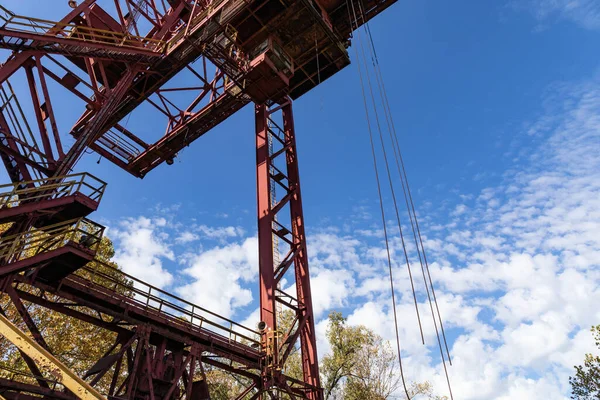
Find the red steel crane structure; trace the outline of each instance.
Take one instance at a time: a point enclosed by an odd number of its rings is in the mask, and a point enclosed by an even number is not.
[[[59,22],[20,16],[0,6],[0,48],[9,49],[9,57],[0,67],[0,156],[12,183],[0,186],[0,223],[8,227],[0,238],[0,287],[39,346],[50,350],[27,305],[46,308],[114,333],[115,341],[82,378],[112,399],[210,399],[205,369],[221,369],[237,377],[241,390],[236,399],[323,399],[319,376],[292,107],[292,102],[351,63],[347,51],[353,30],[390,6],[396,0],[85,0],[68,2],[73,9]],[[104,228],[86,217],[99,206],[106,183],[86,173],[72,174],[73,168],[88,147],[139,179],[163,162],[171,165],[178,152],[249,103],[255,106],[258,239],[259,245],[260,324],[249,329],[105,265],[92,269],[88,263],[94,261]],[[22,353],[30,372],[30,380],[0,378],[0,395],[8,400],[71,399],[76,395],[43,374],[34,360]],[[164,133],[139,135],[127,129],[126,123],[134,110],[145,118],[162,118],[166,124]],[[286,362],[295,351],[301,352],[302,380],[288,375]],[[279,328],[277,314],[283,308],[291,310],[296,318],[287,332]],[[296,283],[294,295],[280,289],[282,280]],[[352,23],[349,8],[361,10]],[[69,122],[73,109],[80,112]]]

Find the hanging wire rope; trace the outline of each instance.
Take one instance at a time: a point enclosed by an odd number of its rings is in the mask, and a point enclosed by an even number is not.
[[[394,207],[396,218],[405,260],[407,267],[411,285],[416,313],[421,336],[422,343],[425,343],[416,293],[413,279],[412,272],[405,240],[399,211],[389,164],[380,122],[379,114],[377,110],[376,103],[370,76],[367,69],[366,76],[375,117],[376,124],[379,136],[389,185]],[[367,61],[364,49],[363,40],[358,40],[362,55],[362,59],[366,70],[367,65]],[[356,22],[356,13],[353,3],[352,8]],[[358,36],[360,36],[360,31],[357,30]]]
[[[429,267],[426,257],[423,242],[403,160],[401,154],[399,142],[393,121],[390,107],[372,35],[364,14],[361,2],[358,1],[360,16],[363,22],[363,29],[369,40],[368,44],[378,89],[396,164],[401,183],[421,270],[436,334],[439,349],[451,399],[453,396],[440,333],[441,328],[443,340],[449,363],[452,364],[445,333]],[[402,379],[406,392],[406,386],[402,366],[395,300],[395,295],[387,229],[376,158],[376,153],[374,149],[373,136],[364,86],[363,72],[361,65],[364,61],[366,79],[368,84],[377,127],[389,183],[396,214],[403,250],[409,273],[423,344],[424,340],[407,249],[405,242],[385,145],[375,98],[371,81],[367,59],[358,23],[358,17],[352,0],[347,0],[348,11],[351,28],[356,26],[357,40],[361,48],[362,60],[355,47],[358,63],[358,67],[362,93],[366,112],[373,157],[376,173],[376,178],[384,228],[392,294],[392,301],[394,305],[394,317],[398,350],[398,355]],[[351,7],[354,18],[354,25],[350,13]]]
[[[396,309],[396,303],[391,256],[384,205],[379,174],[373,134],[371,127],[369,109],[365,92],[365,87],[362,75],[361,63],[359,59],[358,66],[361,88],[367,123],[372,156],[375,173],[377,187],[382,221],[386,248],[388,266],[394,318],[396,340],[400,373],[403,386],[407,398],[410,398],[404,374],[401,353],[398,321]],[[358,52],[355,47],[355,53],[358,59]],[[351,18],[349,23],[353,24]],[[348,5],[349,0],[346,0]]]
[[[423,274],[427,273],[428,282],[424,275],[427,292],[429,287],[433,296],[436,312],[437,318],[441,329],[444,345],[450,366],[452,363],[450,354],[444,327],[429,267],[416,212],[400,147],[397,133],[395,127],[383,78],[372,35],[368,21],[366,21],[365,26],[372,52],[372,58],[376,77],[380,92],[382,102],[388,123],[388,129],[394,150],[395,158],[404,194],[405,200],[417,251]],[[364,13],[361,2],[359,6],[361,14],[364,21]],[[423,263],[425,267],[423,270]]]

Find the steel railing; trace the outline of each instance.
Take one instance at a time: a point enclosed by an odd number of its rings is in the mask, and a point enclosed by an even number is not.
[[[137,49],[141,48],[155,52],[162,53],[166,47],[164,41],[132,35],[128,33],[117,32],[73,24],[69,24],[18,15],[0,5],[0,28],[17,32],[29,34],[46,35],[57,36],[66,39],[74,39],[88,43],[116,46],[124,48]]]
[[[229,341],[251,346],[256,349],[260,348],[260,333],[233,321],[169,293],[121,271],[108,264],[101,261],[95,260],[94,262],[100,264],[103,268],[94,268],[89,264],[75,272],[75,276],[67,278],[76,282],[81,279],[87,281],[87,287],[93,288],[94,284],[102,287],[109,295],[124,297],[126,301],[134,304],[145,311],[156,312],[169,319],[171,324],[184,327],[190,324],[198,328],[203,328],[215,332]]]
[[[6,264],[23,260],[63,247],[69,244],[77,244],[93,252],[97,251],[101,241],[105,227],[85,218],[80,218],[46,226],[42,229],[35,229],[9,236],[0,239],[0,264]]]
[[[30,202],[56,199],[74,195],[78,193],[83,195],[94,201],[99,203],[104,193],[106,183],[92,175],[87,173],[77,173],[77,174],[32,180],[0,185],[0,209],[7,207],[15,207],[25,202]]]

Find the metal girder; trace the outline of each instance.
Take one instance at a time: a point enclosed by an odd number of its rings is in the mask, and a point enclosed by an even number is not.
[[[263,340],[267,353],[267,369],[263,370],[263,386],[286,387],[279,375],[294,347],[300,341],[301,360],[304,377],[302,392],[307,399],[321,400],[323,396],[320,384],[308,263],[296,149],[296,143],[291,100],[287,99],[281,106],[256,105],[256,126],[257,200],[259,255],[260,315],[265,326]],[[295,314],[295,321],[290,332],[282,332],[278,325],[277,317],[286,308]],[[287,255],[276,263],[274,244],[287,250]],[[285,292],[280,286],[284,276],[288,283],[293,282],[294,295]],[[275,120],[279,114],[282,124]],[[276,194],[276,186],[281,194]],[[293,265],[293,271],[288,270]]]
[[[68,56],[81,56],[122,61],[134,61],[138,62],[157,58],[162,55],[165,47],[165,42],[133,35],[128,32],[114,31],[87,26],[84,21],[75,10],[65,19],[58,22],[18,15],[0,5],[0,47],[16,51],[37,51],[45,53],[62,54]],[[87,9],[91,2],[86,1],[82,10]]]
[[[105,11],[93,0],[83,0],[58,23],[18,16],[0,6],[0,47],[14,51],[0,67],[0,155],[12,182],[0,207],[0,222],[12,224],[0,239],[0,291],[7,292],[16,311],[41,348],[48,340],[27,310],[27,302],[92,325],[117,337],[85,375],[91,387],[110,377],[106,395],[134,400],[198,400],[210,397],[204,367],[226,371],[243,384],[236,399],[273,399],[283,393],[291,399],[321,400],[315,333],[291,101],[284,96],[298,97],[350,64],[345,46],[351,35],[346,16],[348,2],[333,0],[207,0],[112,0],[112,10]],[[260,315],[267,329],[256,332],[119,272],[104,273],[82,265],[93,260],[96,251],[81,243],[85,232],[66,227],[70,218],[80,219],[97,208],[102,193],[96,198],[69,192],[65,178],[88,147],[138,178],[164,162],[170,165],[179,151],[251,102],[270,104],[256,106],[256,136],[259,249]],[[66,390],[55,390],[30,356],[20,351],[37,384],[0,380],[0,395],[9,400],[44,398],[66,400],[74,397]],[[130,115],[144,106],[166,119],[163,136],[149,141],[126,129]],[[64,104],[81,110],[71,130],[61,127],[57,109]],[[363,1],[366,19],[357,22],[359,26],[395,1]],[[286,376],[286,364],[300,351],[303,379]],[[8,79],[25,79],[28,101],[19,102]],[[277,319],[282,312],[291,312],[294,320],[287,332],[282,332]],[[170,83],[187,74],[184,87],[170,87]],[[65,131],[76,139],[70,148],[63,143]],[[51,102],[57,91],[62,89],[61,104]],[[41,238],[40,232],[50,232],[52,241]],[[281,287],[282,282],[292,282],[290,289]]]
[[[75,295],[74,283],[69,279],[63,281],[58,287],[39,283],[24,277],[16,290],[10,285],[3,289],[10,294],[15,304],[27,301],[55,311],[59,313],[117,333],[116,340],[105,353],[88,371],[85,377],[93,388],[103,377],[108,376],[111,383],[106,394],[110,397],[124,397],[132,399],[140,399],[146,396],[157,399],[169,399],[180,396],[179,387],[185,388],[185,399],[198,399],[200,394],[206,391],[206,385],[198,382],[198,374],[204,377],[204,364],[226,371],[248,382],[249,388],[241,389],[245,393],[253,392],[260,380],[259,369],[261,355],[256,349],[230,338],[223,340],[222,334],[210,331],[210,320],[204,323],[209,329],[198,328],[198,316],[195,323],[167,314],[166,310],[174,308],[184,310],[184,304],[177,305],[155,296],[160,294],[159,288],[153,295],[152,290],[130,288],[133,292],[108,301],[111,296],[107,289],[114,288],[114,281],[123,281],[124,276],[111,281],[104,275],[91,275],[88,280],[77,279],[86,285],[76,285],[78,291],[87,293]],[[42,394],[52,398],[63,399],[59,396],[54,396],[44,380],[37,386],[23,386],[22,381],[8,387],[0,381],[0,390],[10,390],[20,393]],[[242,348],[255,355],[255,365],[231,363]],[[94,317],[83,310],[94,310],[100,314]],[[196,307],[196,313],[203,312],[201,308]],[[188,316],[198,315],[188,310]],[[54,301],[47,300],[48,296],[55,297]],[[227,352],[227,346],[232,351],[230,356]],[[93,282],[103,282],[105,287]],[[41,372],[34,373],[41,378]],[[136,287],[142,283],[138,279]],[[144,293],[148,298],[140,298]],[[112,316],[113,322],[107,321]],[[40,331],[34,326],[33,331]],[[31,290],[35,286],[39,290]],[[162,300],[160,304],[153,303]]]
[[[38,400],[40,395],[50,399],[65,400],[73,400],[77,398],[71,394],[64,393],[62,390],[57,390],[53,388],[38,386],[21,382],[11,379],[0,378],[0,396],[1,396],[8,400],[15,400],[19,399],[24,400]]]
[[[44,299],[42,295],[27,294],[21,291],[26,300],[65,314],[76,312],[77,307],[85,307],[96,310],[122,323],[119,325],[109,324],[105,321],[89,320],[89,322],[109,330],[121,331],[126,326],[135,326],[147,324],[152,327],[153,334],[157,337],[164,336],[175,342],[188,343],[195,343],[215,352],[219,356],[231,358],[248,367],[257,368],[260,362],[260,351],[256,349],[258,342],[258,333],[167,293],[140,280],[121,272],[106,264],[100,264],[105,272],[96,271],[86,266],[78,276],[73,275],[56,284],[45,284],[26,278],[18,278],[24,282],[29,282],[45,292],[54,294],[72,302],[68,304],[62,303],[51,303]],[[82,317],[70,314],[76,318]]]
[[[57,381],[65,386],[79,398],[83,400],[105,400],[103,396],[64,365],[42,346],[25,334],[5,317],[0,314],[0,334],[35,361],[41,368],[51,371]]]

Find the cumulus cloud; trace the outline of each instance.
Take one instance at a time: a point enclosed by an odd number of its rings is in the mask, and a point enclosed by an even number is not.
[[[183,244],[192,242],[197,241],[200,237],[196,234],[192,232],[188,231],[184,231],[179,234],[175,240],[178,243]]]
[[[463,399],[518,398],[543,399],[565,398],[568,394],[568,378],[573,365],[581,361],[584,352],[590,349],[589,327],[600,320],[600,311],[597,306],[600,293],[600,155],[597,148],[600,143],[600,92],[597,82],[573,86],[561,107],[564,111],[544,135],[546,139],[530,155],[528,160],[507,173],[502,185],[484,190],[469,206],[469,212],[452,214],[449,223],[442,229],[435,230],[426,240],[432,263],[432,273],[439,286],[440,308],[449,328],[458,328],[453,341],[454,366],[451,371],[455,395]],[[417,332],[402,325],[400,332],[414,379],[433,379],[441,392],[444,386],[442,375],[434,373],[439,364],[419,355]],[[387,338],[393,339],[392,317],[388,301],[382,299],[364,304],[353,311],[349,320],[353,323],[367,323]],[[409,309],[406,297],[397,308],[401,321],[409,321]],[[432,358],[436,349],[428,348]],[[383,285],[371,285],[374,291]]]
[[[174,260],[175,256],[167,241],[168,236],[163,230],[167,222],[164,218],[157,218],[153,219],[144,217],[126,219],[115,228],[111,230],[111,236],[115,243],[116,251],[114,261],[127,273],[158,287],[165,287],[172,283],[174,276],[163,267],[163,260]]]
[[[600,294],[600,117],[600,86],[596,81],[561,89],[562,100],[553,110],[561,110],[532,123],[523,134],[529,135],[533,125],[538,143],[505,174],[501,184],[473,193],[460,194],[460,205],[443,214],[441,209],[421,221],[440,309],[445,321],[454,364],[450,371],[455,397],[463,399],[559,399],[568,396],[568,375],[591,345],[588,328],[600,320],[597,304]],[[181,296],[226,317],[240,316],[242,310],[252,309],[244,323],[252,328],[258,320],[257,300],[253,294],[258,272],[257,238],[245,236],[241,228],[196,226],[182,232],[176,230],[174,243],[213,243],[217,239],[219,246],[197,248],[178,259],[172,252],[168,233],[163,219],[140,218],[127,220],[116,230],[117,260],[128,272],[146,279],[170,283],[174,277],[163,268],[162,262],[179,260],[185,267],[178,279],[184,282],[174,289]],[[364,225],[352,232],[329,227],[308,233],[313,298],[320,355],[327,354],[327,311],[344,310],[350,324],[364,324],[391,341],[395,337],[387,267],[387,256],[380,232],[371,225],[369,207],[363,206],[352,211],[360,213]],[[398,293],[397,311],[407,374],[410,380],[433,382],[439,394],[444,394],[445,380],[436,347],[437,341],[419,264],[414,255],[414,245],[408,245],[417,291],[417,299],[427,346],[422,346],[411,289],[399,239],[392,236],[394,283]],[[295,293],[288,281],[284,286],[289,293]]]
[[[240,227],[229,226],[223,227],[210,227],[206,225],[200,225],[195,227],[195,231],[198,232],[200,238],[215,239],[221,241],[225,241],[232,238],[239,237],[243,236],[244,230]]]
[[[177,293],[188,300],[193,302],[206,309],[228,318],[234,315],[236,309],[250,304],[253,300],[252,291],[246,287],[248,283],[256,280],[258,268],[258,242],[255,237],[245,239],[244,242],[215,247],[211,249],[187,256],[185,262],[187,268],[182,271],[188,281],[192,278],[192,281],[177,288]]]
[[[343,308],[354,284],[353,274],[349,271],[342,269],[321,269],[312,274],[311,279],[311,287],[313,302],[313,311],[316,318],[320,317],[328,310]],[[289,289],[288,292],[293,294],[293,290]]]

